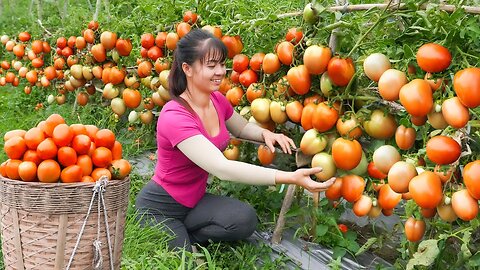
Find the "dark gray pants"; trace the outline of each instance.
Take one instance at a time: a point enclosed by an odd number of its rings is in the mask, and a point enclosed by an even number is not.
[[[142,225],[148,225],[163,224],[162,228],[175,237],[168,243],[171,248],[185,248],[191,252],[191,244],[196,243],[204,243],[209,240],[216,241],[234,241],[244,239],[250,236],[254,231],[258,222],[255,211],[250,205],[233,198],[215,195],[207,193],[205,195],[194,208],[189,208],[178,203],[158,184],[151,180],[140,192],[136,199],[136,205]]]

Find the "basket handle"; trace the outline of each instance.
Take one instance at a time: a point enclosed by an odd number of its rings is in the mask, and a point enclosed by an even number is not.
[[[93,244],[95,249],[94,260],[95,261],[99,262],[98,267],[101,267],[98,269],[102,269],[102,264],[100,244],[99,238],[100,230],[100,213],[101,215],[100,207],[100,203],[102,203],[105,221],[107,237],[109,251],[110,261],[110,266],[111,270],[114,270],[113,263],[113,258],[112,254],[111,245],[107,214],[105,203],[103,196],[103,192],[104,192],[109,180],[106,176],[102,176],[96,183],[93,188],[93,192],[89,207],[81,229],[79,234],[75,245],[66,268],[66,270],[69,270],[73,261],[74,256],[78,247],[91,211],[96,195],[98,195],[98,206],[99,224],[98,228],[97,237]]]

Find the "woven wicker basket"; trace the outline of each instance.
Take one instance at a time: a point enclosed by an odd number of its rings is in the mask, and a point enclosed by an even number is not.
[[[4,178],[0,176],[0,220],[3,256],[6,269],[65,269],[75,247],[89,208],[92,199],[94,183],[50,184],[34,182],[29,183]],[[114,268],[119,270],[123,243],[130,182],[128,177],[122,180],[115,180],[109,181],[103,194],[107,217]],[[81,238],[73,258],[70,269],[92,269],[94,253],[93,242],[98,238],[101,242],[101,256],[103,263],[103,269],[110,269],[109,250],[104,216],[102,206],[99,217],[97,199],[95,198]],[[97,234],[100,220],[100,234]]]

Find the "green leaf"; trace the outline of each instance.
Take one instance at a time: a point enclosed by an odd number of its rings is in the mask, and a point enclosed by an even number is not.
[[[355,241],[349,241],[347,245],[347,249],[352,252],[358,252],[358,251],[360,248],[359,244]]]
[[[473,255],[468,247],[469,242],[470,244],[471,238],[471,231],[466,231],[463,236],[462,238],[461,253],[463,258],[466,259],[470,258]]]
[[[333,257],[333,259],[337,259],[337,258],[345,256],[345,255],[347,251],[345,248],[337,246],[336,245],[333,249],[332,259]]]
[[[443,129],[437,129],[433,131],[430,133],[431,138],[432,137],[440,134],[443,132]]]
[[[378,238],[374,237],[370,238],[359,248],[359,249],[355,254],[355,256],[357,256],[363,253],[369,249],[373,244],[377,242]]]
[[[355,241],[357,238],[357,234],[353,231],[350,230],[345,233],[345,238],[349,240],[350,241]]]
[[[468,262],[468,264],[471,268],[475,268],[480,266],[480,252],[478,252],[470,258]]]
[[[319,237],[323,236],[327,233],[328,229],[328,226],[323,224],[320,224],[316,226],[316,236]]]
[[[422,266],[430,266],[435,260],[438,255],[439,255],[440,251],[437,245],[438,240],[432,239],[428,240],[426,240],[421,242],[419,245],[417,252],[414,254],[412,259],[410,259],[406,267],[406,270],[413,270],[415,266],[421,265]]]
[[[404,57],[409,59],[410,58],[414,58],[415,55],[412,49],[406,44],[405,43],[403,47],[404,53]]]

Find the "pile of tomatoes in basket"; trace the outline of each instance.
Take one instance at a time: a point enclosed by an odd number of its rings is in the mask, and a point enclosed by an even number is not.
[[[65,183],[86,182],[94,182],[107,175],[108,179],[123,179],[131,172],[131,165],[128,160],[122,159],[122,144],[117,141],[114,133],[108,129],[100,129],[94,125],[74,124],[68,125],[60,114],[52,114],[46,119],[28,130],[10,130],[4,136],[4,150],[9,159],[0,164],[0,174],[6,178],[28,182],[36,181],[50,183],[61,182]]]

